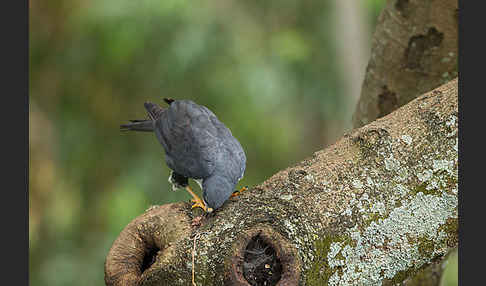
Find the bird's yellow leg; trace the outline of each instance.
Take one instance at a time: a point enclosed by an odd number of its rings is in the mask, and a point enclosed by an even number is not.
[[[246,186],[244,187],[243,187],[239,190],[236,191],[232,193],[231,197],[235,197],[239,195],[244,191],[248,190],[248,187]]]
[[[205,205],[204,201],[195,194],[190,187],[191,186],[186,186],[185,188],[191,195],[193,197],[192,202],[194,202],[194,205],[193,203],[192,208],[200,207],[201,208],[206,212],[208,212],[210,208],[209,208]]]

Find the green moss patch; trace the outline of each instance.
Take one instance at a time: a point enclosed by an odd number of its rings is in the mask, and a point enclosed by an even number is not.
[[[351,245],[355,248],[356,244],[349,236],[339,235],[341,236],[330,236],[323,238],[325,239],[316,240],[314,244],[315,252],[315,258],[313,266],[311,267],[306,276],[307,278],[307,285],[325,285],[328,283],[329,279],[335,272],[340,270],[339,267],[331,268],[328,262],[328,254],[330,250],[333,243],[337,243],[341,242],[344,245]],[[338,252],[334,258],[344,260],[344,258],[340,252]]]

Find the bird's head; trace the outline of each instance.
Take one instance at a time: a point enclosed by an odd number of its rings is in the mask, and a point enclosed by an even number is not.
[[[203,196],[204,200],[208,207],[213,209],[213,210],[217,209],[222,206],[225,201],[230,197],[234,190],[235,184],[231,182],[228,178],[220,175],[214,175],[204,180],[202,185],[203,189]]]

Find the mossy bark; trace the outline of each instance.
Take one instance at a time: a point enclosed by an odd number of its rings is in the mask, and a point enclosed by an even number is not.
[[[431,90],[457,76],[458,68],[458,0],[435,1],[397,0],[389,0],[381,14],[372,41],[372,52],[362,87],[360,98],[353,117],[353,125],[357,128],[389,113],[427,91]],[[443,268],[439,265],[447,261],[442,261],[423,269],[414,278],[409,277],[403,285],[439,285]]]
[[[153,207],[129,224],[121,233],[108,253],[105,265],[105,280],[107,285],[191,285],[193,269],[196,285],[249,285],[242,274],[242,254],[252,237],[259,235],[273,247],[282,265],[282,275],[278,285],[376,285],[402,282],[447,254],[449,250],[457,246],[457,168],[458,164],[457,141],[457,115],[458,81],[454,80],[416,99],[394,112],[344,136],[333,145],[315,153],[309,158],[274,175],[263,183],[230,200],[213,215],[201,218],[192,213],[188,202]]]
[[[381,13],[372,40],[371,54],[361,91],[361,95],[353,117],[353,126],[357,128],[389,113],[420,95],[437,87],[458,76],[458,0],[443,0],[439,1],[427,0],[388,0],[385,7]]]

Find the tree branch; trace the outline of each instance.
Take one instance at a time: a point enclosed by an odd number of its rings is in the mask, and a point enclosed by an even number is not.
[[[195,252],[195,280],[197,285],[248,285],[249,248],[258,241],[276,257],[268,266],[274,271],[269,279],[279,280],[279,285],[341,285],[352,284],[365,285],[390,284],[403,281],[443,256],[457,244],[457,78],[420,97],[392,113],[346,135],[333,145],[294,166],[279,172],[263,183],[230,200],[214,215],[200,219],[191,213],[190,204],[185,202],[153,207],[130,223],[121,233],[108,253],[105,265],[105,280],[107,285],[192,285],[192,257],[195,235],[199,235]]]
[[[372,56],[368,65],[365,81],[363,83],[361,96],[353,118],[354,127],[359,127],[384,115],[407,103],[421,94],[434,88],[453,77],[457,76],[458,38],[458,7],[457,0],[449,0],[438,2],[429,1],[399,0],[389,0],[379,19],[372,42]],[[439,285],[443,267],[438,263],[434,263],[419,272],[415,277],[411,277],[405,281],[404,285],[408,286],[417,285]]]
[[[381,13],[372,40],[371,54],[361,91],[361,95],[353,117],[353,126],[357,128],[389,113],[420,95],[433,89],[457,77],[458,45],[458,4],[457,0],[434,1],[430,0],[388,0],[385,7]]]

